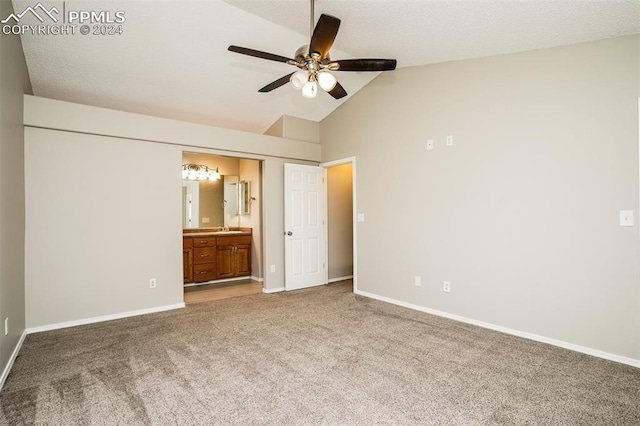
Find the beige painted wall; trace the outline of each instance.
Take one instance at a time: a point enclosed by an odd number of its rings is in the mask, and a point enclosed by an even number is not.
[[[181,229],[181,150],[176,146],[26,127],[25,163],[30,165],[26,173],[26,306],[27,328],[182,303]],[[157,278],[157,289],[149,289],[150,278]],[[95,167],[99,158],[99,173]]]
[[[284,162],[316,164],[319,157],[319,145],[258,135],[252,135],[186,123],[26,96],[25,113],[26,157],[30,167],[25,170],[27,199],[26,254],[27,327],[31,328],[145,309],[152,309],[182,302],[181,209],[181,175],[182,153],[186,150],[216,155],[229,154],[264,161],[262,213],[264,225],[262,247],[267,263],[275,265],[275,272],[264,272],[265,289],[277,289],[284,286],[283,199]],[[291,151],[309,160],[283,158],[267,154],[279,154],[295,143],[302,145]],[[256,154],[226,151],[234,142],[235,134],[239,145],[247,149],[255,145]],[[158,278],[158,289],[149,290],[148,278]],[[123,138],[129,128],[142,140]],[[47,124],[56,126],[56,116],[62,130],[42,129]],[[100,173],[95,173],[96,159],[100,159]],[[173,143],[166,135],[180,134]],[[151,142],[155,136],[162,136],[161,142]],[[110,128],[117,138],[107,136]],[[93,132],[90,123],[98,123]],[[218,142],[225,150],[215,148]],[[89,177],[81,179],[84,171]]]
[[[266,130],[263,134],[274,136],[287,138],[315,143],[319,143],[320,137],[320,126],[318,122],[290,116],[283,115]]]
[[[5,369],[25,329],[24,252],[25,206],[23,128],[23,94],[29,83],[23,79],[27,72],[19,36],[1,35],[0,40],[0,369],[1,379],[5,379]],[[11,2],[3,1],[0,4],[0,16],[8,16],[12,11]],[[4,321],[9,317],[9,334],[4,336]]]
[[[327,191],[328,197],[327,201],[328,219],[328,276],[329,280],[353,275],[353,229],[352,164],[345,164],[327,168]]]
[[[564,47],[399,70],[381,75],[321,123],[322,161],[357,156],[357,206],[367,221],[358,224],[358,288],[363,291],[415,305],[640,361],[640,282],[638,130],[639,62],[638,35]],[[636,227],[619,227],[618,210],[634,210]],[[442,292],[443,280],[451,281],[451,293]],[[427,138],[435,140],[435,150],[426,151]],[[454,135],[454,146],[445,146],[446,135]],[[422,277],[422,287],[413,286],[415,275]]]
[[[32,96],[25,96],[25,125],[86,133],[151,141],[156,142],[182,145],[185,151],[198,151],[202,148],[216,149],[216,154],[249,157],[237,154],[259,155],[306,161],[320,161],[320,144],[267,135],[263,135],[216,127],[96,107]]]
[[[283,130],[284,116],[281,116],[278,120],[271,125],[264,133],[266,135],[274,136],[279,137],[283,137]]]
[[[241,227],[248,227],[252,228],[252,276],[259,279],[263,277],[262,262],[262,246],[261,195],[261,188],[260,181],[261,171],[260,162],[256,160],[241,159],[239,163],[239,179],[250,182],[251,196],[256,199],[251,201],[250,210],[250,214],[239,216]]]
[[[285,115],[282,117],[283,121],[282,137],[305,141],[319,143],[320,131],[320,126],[318,122]]]

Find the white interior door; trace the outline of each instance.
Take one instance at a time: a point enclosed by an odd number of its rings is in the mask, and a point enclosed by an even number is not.
[[[326,194],[325,169],[321,167],[286,163],[285,168],[285,182],[284,186],[285,196],[285,284],[286,291],[327,284],[326,251]]]

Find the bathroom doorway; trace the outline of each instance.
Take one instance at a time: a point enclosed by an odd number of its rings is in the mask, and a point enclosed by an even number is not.
[[[182,201],[183,257],[185,303],[194,303],[261,292],[263,279],[262,226],[262,160],[193,152],[183,152],[182,158],[183,170]]]

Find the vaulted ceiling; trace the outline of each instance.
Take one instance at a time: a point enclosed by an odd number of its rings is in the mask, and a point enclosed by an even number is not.
[[[296,69],[288,65],[228,52],[227,47],[233,44],[293,58],[296,49],[309,42],[310,18],[310,0],[108,1],[40,1],[46,7],[55,7],[60,10],[124,11],[126,18],[120,35],[83,35],[78,31],[72,35],[23,35],[22,41],[34,94],[43,97],[259,133],[263,132],[283,114],[320,121],[374,78],[378,73],[334,73],[350,95],[338,101],[323,92],[314,99],[306,99],[288,84],[269,93],[257,93],[258,88]],[[640,33],[640,1],[450,1],[316,0],[315,19],[323,12],[343,20],[330,56],[335,60],[358,57],[396,58],[399,68],[537,49]],[[19,13],[38,1],[13,0],[15,12]]]

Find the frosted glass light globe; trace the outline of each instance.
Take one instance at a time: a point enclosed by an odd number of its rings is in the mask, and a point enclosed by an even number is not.
[[[322,88],[326,91],[330,91],[335,87],[337,83],[337,79],[333,75],[328,72],[322,72],[318,74],[318,82]]]
[[[296,90],[301,90],[307,81],[308,80],[308,76],[307,71],[303,70],[300,70],[291,75],[290,80],[293,86]]]
[[[310,81],[306,83],[302,89],[302,95],[306,98],[315,98],[317,94],[317,83],[314,81]]]

